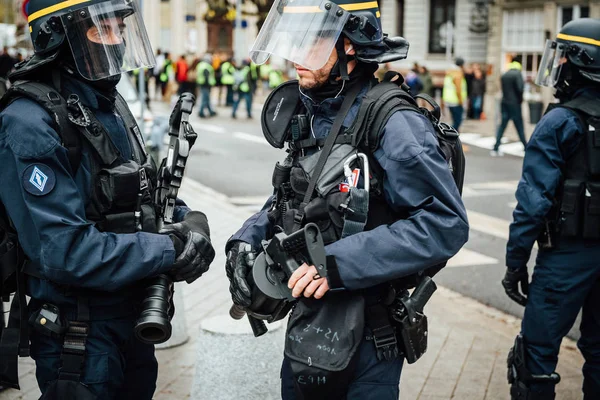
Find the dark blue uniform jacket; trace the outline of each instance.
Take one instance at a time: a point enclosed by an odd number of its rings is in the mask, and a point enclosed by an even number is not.
[[[0,115],[0,198],[16,228],[21,246],[43,279],[30,278],[28,287],[29,295],[33,298],[58,304],[73,303],[75,298],[65,295],[67,289],[79,289],[91,297],[89,306],[125,303],[134,293],[133,284],[143,279],[166,271],[173,265],[175,254],[172,242],[168,236],[148,233],[119,234],[99,232],[86,218],[85,206],[90,200],[92,184],[90,169],[90,154],[84,145],[81,164],[73,177],[66,149],[62,147],[57,132],[52,128],[50,115],[35,102],[22,98],[10,104]],[[113,142],[122,154],[131,159],[132,149],[121,118],[117,115],[110,101],[79,81],[65,78],[64,87],[67,93],[76,93],[107,129]],[[31,166],[39,166],[49,179],[41,192],[29,186]],[[176,211],[178,218],[188,209],[180,206]]]
[[[515,269],[525,267],[530,257],[531,251],[536,240],[544,227],[544,219],[552,207],[556,192],[562,178],[562,170],[566,166],[566,162],[574,153],[584,136],[585,128],[578,117],[573,111],[559,107],[545,114],[537,125],[527,146],[523,166],[522,175],[516,193],[517,205],[513,214],[513,221],[510,226],[510,234],[507,246],[506,263],[507,267]],[[592,92],[594,96],[600,97],[600,90],[584,89]]]
[[[386,199],[393,209],[409,210],[409,218],[344,238],[327,246],[326,250],[329,255],[335,256],[344,287],[351,290],[371,287],[384,282],[412,274],[447,260],[459,251],[468,238],[468,225],[465,207],[438,145],[432,125],[424,116],[412,111],[401,111],[392,115],[382,133],[379,147],[373,154],[386,173],[383,185]],[[341,96],[316,104],[308,97],[302,98],[312,117],[313,135],[319,138],[327,136],[343,100]],[[252,244],[254,249],[259,249],[261,239],[269,239],[273,233],[266,213],[272,202],[271,197],[261,211],[250,218],[230,240],[242,240]],[[345,119],[344,126],[349,127],[356,117],[362,96],[359,97]]]

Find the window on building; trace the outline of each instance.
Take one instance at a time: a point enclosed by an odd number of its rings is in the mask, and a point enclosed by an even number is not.
[[[445,53],[448,39],[448,28],[450,24],[453,28],[455,25],[455,18],[456,0],[431,0],[430,5],[431,12],[430,13],[429,36],[429,53]]]
[[[585,18],[589,17],[590,13],[590,9],[588,5],[575,5],[571,6],[558,7],[557,32],[567,23],[573,20],[581,18]]]
[[[397,35],[401,36],[405,35],[403,34],[404,18],[404,0],[396,0],[396,19]]]
[[[520,56],[521,60],[523,76],[525,80],[533,79],[537,73],[538,66],[543,52],[545,43],[544,28],[544,14],[543,9],[508,10],[504,12],[502,44],[504,62],[500,70],[505,71],[508,65],[512,60],[514,56]]]

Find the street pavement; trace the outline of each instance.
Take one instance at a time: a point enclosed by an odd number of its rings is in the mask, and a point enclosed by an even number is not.
[[[464,248],[435,279],[440,287],[425,310],[429,319],[429,350],[415,365],[405,365],[400,386],[402,399],[509,399],[506,381],[506,354],[519,330],[521,308],[508,300],[499,283],[504,272],[503,257],[514,200],[514,191],[520,174],[521,158],[514,156],[490,159],[486,145],[476,142],[494,133],[493,121],[477,122],[467,121],[462,129],[467,147],[467,178],[463,196],[468,209],[471,226],[470,240]],[[194,398],[193,385],[199,376],[211,371],[196,371],[199,328],[200,322],[211,316],[226,315],[230,306],[228,283],[223,270],[224,256],[223,247],[228,237],[263,203],[270,191],[270,177],[274,163],[282,158],[282,152],[269,147],[260,134],[259,110],[255,110],[255,119],[248,121],[241,112],[235,121],[229,120],[228,109],[219,107],[219,116],[209,120],[191,119],[199,137],[191,156],[180,196],[193,208],[205,211],[208,216],[217,256],[209,272],[184,290],[185,304],[189,341],[181,346],[156,352],[160,365],[156,399],[175,399]],[[557,370],[563,378],[557,389],[559,399],[580,399],[583,361],[572,340],[564,339]],[[0,393],[0,399],[39,398],[32,361],[25,359],[21,361],[22,392],[8,391]],[[223,391],[214,393],[210,399],[227,398],[227,388],[245,380],[232,374],[229,381],[223,383]],[[277,398],[278,387],[265,387],[264,398]],[[253,374],[253,360],[241,359],[233,362],[248,366],[248,374]],[[168,107],[153,102],[154,113],[168,113]],[[516,135],[509,131],[506,138],[513,142]],[[276,354],[271,362],[279,363],[282,357]]]

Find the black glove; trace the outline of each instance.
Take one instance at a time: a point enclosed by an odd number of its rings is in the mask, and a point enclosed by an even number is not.
[[[167,234],[172,239],[176,253],[176,259],[171,269],[166,273],[175,281],[185,281],[190,284],[207,271],[215,256],[215,252],[210,241],[210,232],[206,217],[203,213],[196,211],[189,211],[181,222],[164,226],[158,233]]]
[[[508,268],[502,283],[506,293],[512,300],[523,306],[525,306],[527,302],[527,297],[523,295],[528,295],[529,283],[528,272],[526,267],[521,267],[523,268],[515,269]],[[521,292],[519,292],[519,282],[521,285]]]
[[[251,299],[252,289],[246,278],[251,271],[256,257],[256,253],[252,251],[251,245],[242,241],[235,241],[227,255],[226,263],[225,267],[227,276],[230,281],[230,292],[234,303],[244,307],[249,307],[251,304]]]

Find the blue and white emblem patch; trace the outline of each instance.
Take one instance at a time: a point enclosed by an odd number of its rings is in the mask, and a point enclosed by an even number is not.
[[[36,166],[35,166],[32,172],[30,177],[29,182],[37,188],[38,188],[40,192],[43,192],[45,186],[48,180],[48,177]]]
[[[54,188],[56,180],[54,172],[47,166],[43,164],[33,164],[26,168],[23,174],[23,183],[25,190],[29,193],[37,196],[41,196],[49,193]]]

